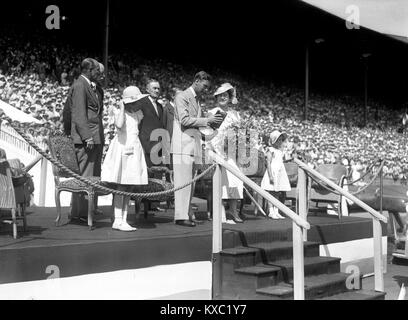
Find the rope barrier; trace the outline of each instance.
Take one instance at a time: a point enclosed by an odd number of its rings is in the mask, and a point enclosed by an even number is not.
[[[49,161],[59,168],[66,171],[68,173],[74,178],[88,185],[105,192],[124,196],[128,196],[139,199],[163,196],[182,189],[194,183],[199,180],[212,170],[217,164],[213,164],[200,174],[195,177],[189,182],[177,187],[165,191],[145,193],[136,193],[121,191],[109,188],[99,184],[99,182],[89,180],[77,174],[62,164],[36,145],[19,127],[14,125],[12,120],[4,115],[1,118],[9,122],[9,125],[33,148],[40,154]],[[385,160],[383,160],[377,172],[368,184],[354,192],[349,192],[353,195],[356,195],[364,191],[373,183],[380,173],[385,164]],[[309,174],[308,175],[310,178],[326,190],[339,196],[341,196],[341,194],[335,190],[327,186]],[[349,183],[343,184],[347,186],[352,185],[361,180],[369,174],[372,169],[380,159],[377,159],[376,163],[373,163],[364,175],[358,179]]]
[[[57,160],[40,148],[17,126],[15,126],[10,118],[4,116],[0,118],[7,121],[8,121],[11,127],[32,147],[40,154],[49,161],[60,169],[64,170],[74,178],[90,186],[105,192],[123,196],[127,196],[138,199],[153,198],[166,195],[185,188],[199,180],[211,171],[218,164],[214,163],[204,171],[189,182],[177,187],[167,190],[158,192],[142,193],[136,193],[121,191],[109,188],[99,184],[99,182],[89,180],[74,172],[62,164]]]

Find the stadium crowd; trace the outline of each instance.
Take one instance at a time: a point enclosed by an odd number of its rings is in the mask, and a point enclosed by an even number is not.
[[[362,104],[357,98],[311,95],[307,121],[302,121],[303,103],[303,93],[300,89],[254,83],[235,75],[217,69],[210,71],[215,79],[215,85],[224,82],[233,83],[240,94],[238,107],[242,117],[242,125],[266,135],[275,130],[287,132],[289,136],[289,149],[295,149],[298,154],[312,166],[327,163],[343,162],[362,172],[378,157],[386,159],[385,174],[394,178],[404,179],[408,178],[408,159],[406,145],[406,135],[396,131],[401,122],[402,110],[394,110],[374,102],[370,102],[368,124],[363,128],[364,114]],[[58,46],[23,41],[17,35],[10,37],[4,36],[0,41],[0,99],[42,121],[42,126],[27,129],[35,141],[40,142],[44,140],[48,131],[63,128],[61,115],[70,84],[81,73],[77,63],[87,54],[62,45]],[[170,99],[170,92],[173,87],[186,88],[192,81],[187,75],[194,74],[196,70],[191,66],[155,59],[148,60],[126,53],[124,54],[112,54],[109,58],[109,84],[105,89],[104,108],[104,118],[105,134],[108,138],[113,136],[114,125],[110,123],[108,113],[110,108],[120,100],[122,90],[129,85],[135,85],[143,89],[147,78],[155,78],[160,82],[162,90],[162,100]],[[209,96],[203,103],[204,108],[213,104],[213,97]]]

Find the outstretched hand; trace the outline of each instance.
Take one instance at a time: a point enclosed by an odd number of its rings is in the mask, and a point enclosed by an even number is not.
[[[222,123],[223,119],[223,116],[219,114],[210,114],[208,117],[208,124],[214,124],[218,125],[218,124]]]

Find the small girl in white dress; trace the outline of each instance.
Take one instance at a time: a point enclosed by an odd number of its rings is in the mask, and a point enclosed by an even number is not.
[[[108,182],[117,185],[117,190],[131,191],[133,185],[144,185],[148,184],[148,174],[143,149],[138,136],[138,126],[143,117],[142,111],[137,109],[135,102],[144,97],[136,86],[130,86],[125,89],[123,93],[122,100],[119,104],[119,108],[113,108],[114,122],[117,129],[117,133],[110,144],[102,166],[101,181]],[[130,197],[126,196],[114,195],[114,215],[115,219],[111,229],[123,231],[134,231],[137,229],[130,226],[127,222],[127,215],[130,199]]]
[[[267,151],[267,169],[261,183],[261,188],[268,191],[270,194],[284,204],[286,197],[286,192],[291,190],[290,184],[283,161],[283,152],[287,135],[276,130],[270,134],[269,143],[269,147]],[[284,219],[284,217],[279,214],[278,208],[269,203],[269,217],[273,219]]]

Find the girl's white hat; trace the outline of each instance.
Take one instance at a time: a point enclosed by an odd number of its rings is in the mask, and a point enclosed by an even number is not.
[[[148,94],[142,94],[139,88],[135,86],[130,86],[126,88],[125,88],[122,95],[123,102],[126,104],[131,103],[137,101],[146,96],[148,96]]]
[[[285,140],[287,138],[287,134],[285,133],[281,133],[280,131],[276,130],[271,133],[269,139],[270,137],[270,142],[272,145],[276,143],[276,141],[280,138],[278,137],[283,136]]]

